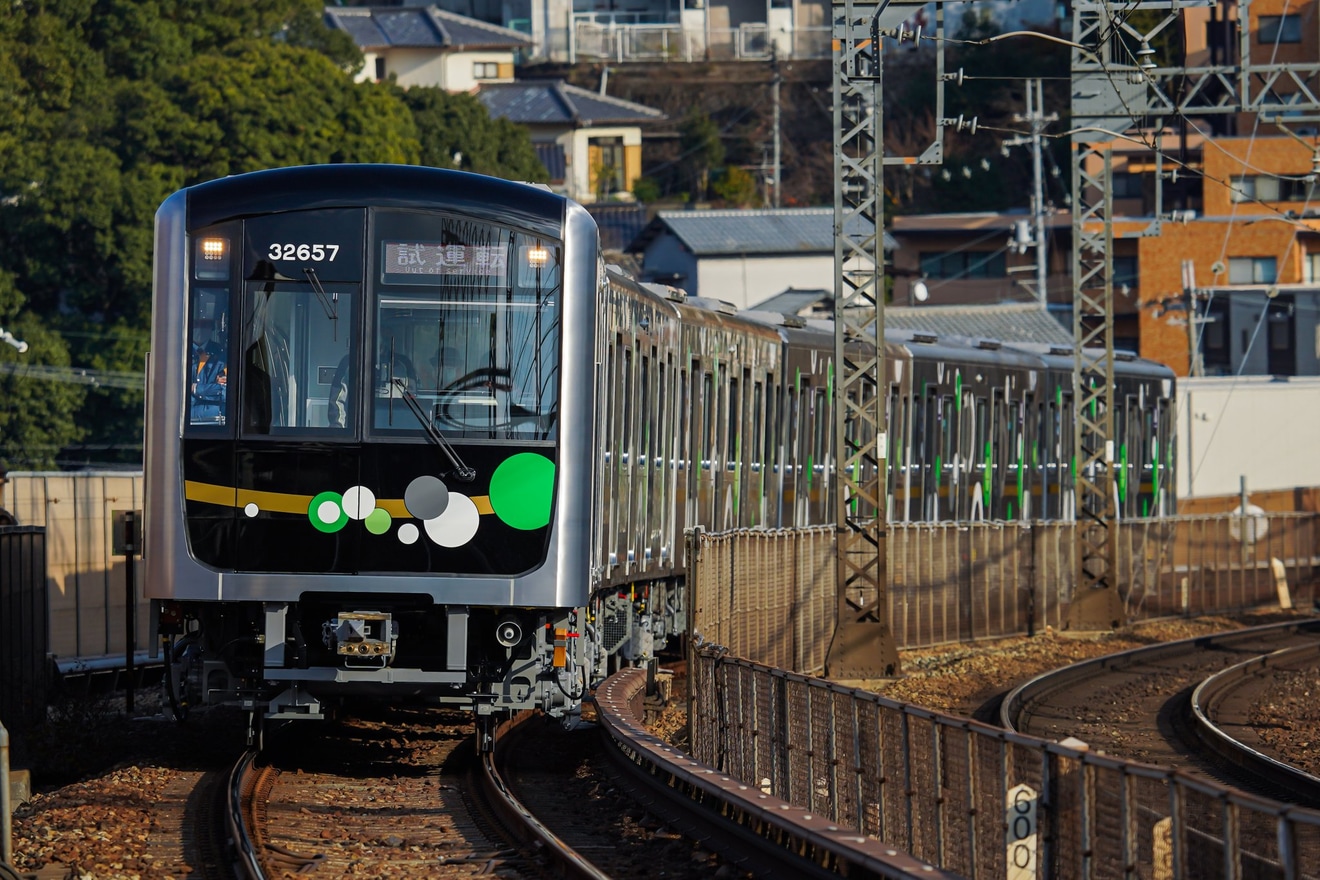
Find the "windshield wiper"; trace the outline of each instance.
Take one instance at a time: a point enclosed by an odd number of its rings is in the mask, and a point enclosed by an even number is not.
[[[439,447],[453,465],[455,478],[463,482],[470,482],[475,479],[476,471],[465,464],[431,419],[427,417],[420,403],[415,396],[407,387],[405,380],[394,377],[393,384],[401,392],[403,400],[422,426],[428,439]]]
[[[323,286],[314,268],[309,266],[302,269],[321,303],[328,319],[334,322],[334,339],[337,340],[337,307],[339,296],[338,292],[328,295]]]

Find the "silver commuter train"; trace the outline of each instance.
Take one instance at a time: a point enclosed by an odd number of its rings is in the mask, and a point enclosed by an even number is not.
[[[596,226],[582,207],[537,187],[437,169],[389,166],[326,166],[258,172],[203,184],[173,195],[158,212],[147,457],[147,586],[174,660],[168,682],[178,704],[237,703],[253,707],[254,719],[315,718],[346,698],[426,699],[470,709],[481,718],[532,707],[571,722],[588,688],[621,664],[654,665],[658,651],[686,628],[684,530],[799,527],[832,522],[834,339],[831,323],[751,312],[635,279],[600,262]],[[1071,378],[1063,353],[896,332],[888,340],[891,520],[1056,518],[1068,514]],[[1133,434],[1133,455],[1123,457],[1128,512],[1171,502],[1171,371],[1124,360],[1115,382],[1145,408],[1119,435]]]
[[[191,187],[173,195],[158,209],[146,443],[146,585],[174,663],[168,682],[178,705],[232,703],[252,706],[254,719],[315,718],[346,696],[425,697],[487,715],[530,707],[561,716],[575,712],[587,683],[584,610],[590,592],[592,499],[596,482],[593,350],[600,278],[597,227],[583,208],[538,187],[428,168],[366,165],[291,168],[240,175]]]

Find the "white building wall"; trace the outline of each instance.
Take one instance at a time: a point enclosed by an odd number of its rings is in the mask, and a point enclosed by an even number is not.
[[[399,85],[404,87],[419,86],[435,86],[453,90],[446,82],[446,56],[437,53],[432,49],[421,50],[405,49],[392,49],[387,54],[386,73],[395,75]]]
[[[1179,379],[1177,389],[1177,491],[1180,499],[1208,496],[1236,495],[1240,490],[1240,479],[1245,476],[1249,492],[1320,486],[1320,456],[1316,450],[1315,438],[1320,435],[1320,377],[1294,377],[1278,381],[1265,377]]]
[[[698,264],[696,289],[688,292],[700,296],[718,299],[733,303],[741,310],[790,288],[833,290],[834,259],[832,254],[771,257],[762,256],[702,257]]]
[[[452,92],[471,91],[481,83],[500,82],[513,82],[513,77],[478,80],[474,75],[474,64],[479,63],[493,63],[497,65],[505,65],[508,70],[513,70],[513,53],[506,51],[488,51],[484,52],[451,53],[445,56],[445,88]]]

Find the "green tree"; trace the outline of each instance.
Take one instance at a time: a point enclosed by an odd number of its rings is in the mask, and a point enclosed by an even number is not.
[[[686,179],[690,181],[698,199],[705,197],[708,191],[711,170],[723,164],[725,153],[718,126],[705,112],[694,106],[680,123],[680,150],[683,158],[681,164],[684,170]]]
[[[548,180],[548,173],[536,155],[526,129],[505,119],[492,119],[484,104],[473,95],[461,93],[453,94],[431,87],[415,87],[405,90],[396,88],[398,95],[411,111],[421,146],[420,164],[439,168],[455,168],[515,180],[542,182]]]
[[[716,174],[712,189],[717,198],[723,201],[727,207],[746,207],[758,204],[762,200],[755,176],[741,167],[729,165],[723,168]]]

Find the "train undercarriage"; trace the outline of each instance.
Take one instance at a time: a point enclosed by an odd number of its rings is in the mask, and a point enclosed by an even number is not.
[[[681,587],[669,581],[611,588],[596,593],[587,609],[513,609],[502,607],[435,606],[424,597],[401,595],[304,594],[299,602],[157,602],[153,609],[169,663],[164,680],[167,701],[176,717],[183,721],[194,707],[238,706],[250,713],[249,740],[258,739],[266,722],[325,719],[349,701],[418,701],[470,711],[480,720],[535,709],[572,727],[579,721],[581,701],[597,683],[624,665],[655,668],[660,650],[685,629],[686,615]]]

